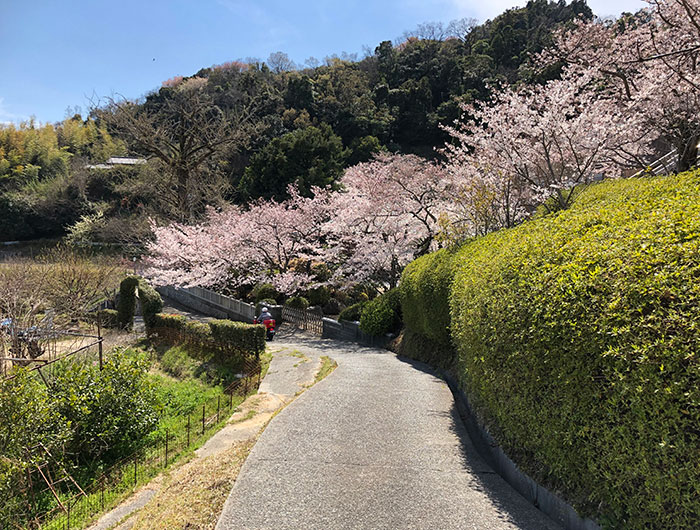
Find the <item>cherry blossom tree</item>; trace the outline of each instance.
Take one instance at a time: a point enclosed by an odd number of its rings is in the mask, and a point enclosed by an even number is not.
[[[439,166],[412,155],[395,155],[381,154],[375,160],[349,168],[341,180],[343,191],[339,193],[317,188],[313,190],[313,198],[302,197],[296,188],[289,188],[290,199],[283,202],[261,200],[244,209],[232,207],[219,211],[209,209],[205,221],[196,225],[173,224],[166,227],[154,226],[155,240],[149,249],[151,253],[149,274],[156,283],[190,286],[232,286],[269,280],[284,294],[293,294],[321,282],[314,277],[311,264],[322,262],[334,273],[328,282],[348,285],[369,281],[389,287],[395,286],[404,266],[417,256],[433,248],[440,218],[449,208],[452,189],[448,173]]]
[[[620,104],[620,112],[629,117],[642,118],[644,127],[663,144],[674,147],[678,154],[677,170],[682,171],[694,165],[698,153],[697,146],[700,139],[700,116],[697,111],[700,100],[700,72],[697,67],[700,56],[700,2],[696,0],[649,0],[649,7],[636,15],[612,22],[597,20],[587,23],[580,21],[573,30],[562,31],[555,37],[555,46],[544,53],[540,59],[544,64],[561,61],[566,65],[566,71],[582,73],[598,80],[597,90],[615,96]]]
[[[501,227],[511,227],[541,203],[550,209],[562,209],[568,207],[572,198],[571,189],[592,180],[596,175],[603,172],[609,177],[618,176],[627,163],[636,161],[645,151],[645,132],[638,121],[627,116],[621,120],[618,102],[591,89],[592,77],[576,71],[540,86],[500,90],[489,103],[463,106],[462,110],[467,118],[446,129],[454,139],[444,150],[458,190],[457,201],[469,214],[461,216],[472,223],[473,234],[479,234]]]
[[[340,182],[345,191],[334,196],[334,215],[329,228],[332,244],[328,246],[327,262],[335,262],[335,280],[350,283],[372,280],[392,287],[396,285],[404,266],[418,256],[432,250],[439,225],[439,216],[449,209],[452,186],[447,172],[439,166],[414,155],[379,154],[371,161],[347,169]]]
[[[292,294],[308,285],[313,279],[309,273],[296,270],[292,265],[300,259],[312,260],[318,256],[322,246],[323,231],[327,223],[330,201],[330,192],[316,188],[314,199],[302,197],[296,189],[290,188],[290,199],[280,203],[273,201],[258,201],[246,210],[236,207],[230,207],[220,211],[209,209],[205,221],[196,225],[173,224],[163,227],[153,226],[155,238],[149,249],[150,257],[147,273],[156,283],[186,286],[234,286],[271,280],[278,290],[286,294]]]

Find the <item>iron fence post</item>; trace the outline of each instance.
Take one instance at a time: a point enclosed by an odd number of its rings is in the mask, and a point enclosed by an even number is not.
[[[187,445],[188,449],[190,445],[190,434],[191,416],[192,415],[188,414],[187,431]]]
[[[219,423],[220,419],[220,396],[218,396],[217,401],[217,424]]]
[[[202,435],[204,435],[205,429],[205,410],[206,404],[203,404],[202,413]]]
[[[163,467],[167,467],[168,463],[168,455],[169,451],[168,438],[169,438],[168,434],[169,434],[167,430],[166,429],[165,438],[165,466]]]

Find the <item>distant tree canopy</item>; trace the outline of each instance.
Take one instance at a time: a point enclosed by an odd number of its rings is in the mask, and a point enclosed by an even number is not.
[[[310,196],[312,187],[333,187],[342,175],[347,152],[343,147],[340,137],[334,134],[330,126],[324,123],[319,128],[311,126],[291,132],[273,140],[252,158],[239,185],[238,191],[245,200],[260,198],[281,200],[288,197],[287,188],[289,184],[296,183],[302,195]]]

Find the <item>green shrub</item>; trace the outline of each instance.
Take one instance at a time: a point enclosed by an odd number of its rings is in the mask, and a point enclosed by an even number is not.
[[[136,305],[136,289],[138,285],[139,278],[135,276],[129,276],[121,281],[117,312],[118,310],[118,321],[121,328],[129,330],[133,327],[133,321]]]
[[[340,302],[332,297],[322,308],[324,314],[331,315],[336,315],[340,313],[342,308]]]
[[[399,289],[391,289],[366,304],[362,312],[360,319],[360,328],[363,332],[373,336],[381,336],[387,333],[397,331],[401,326],[401,299]]]
[[[450,313],[449,298],[454,277],[456,260],[453,252],[443,249],[422,257],[409,264],[403,272],[400,283],[401,303],[405,327],[412,332],[405,335],[402,341],[402,349],[401,354],[416,358],[410,352],[426,354],[419,359],[444,368],[449,367],[454,359],[454,350],[451,343],[450,330]],[[409,345],[410,341],[417,341],[417,345]]]
[[[251,294],[253,298],[256,303],[260,302],[266,299],[280,299],[280,293],[276,289],[271,283],[261,283],[254,287]]]
[[[255,325],[227,320],[214,320],[209,322],[212,338],[222,350],[222,352],[229,355],[234,354],[252,354],[259,355],[265,351],[265,328],[261,325]]]
[[[98,459],[108,463],[134,451],[143,441],[145,436],[157,427],[160,408],[154,389],[147,376],[149,365],[143,356],[135,355],[128,350],[117,350],[106,357],[103,369],[92,363],[58,363],[54,371],[51,389],[56,409],[71,425],[72,435],[67,445],[67,452],[78,455],[83,462],[88,463]]]
[[[290,298],[286,301],[284,305],[291,308],[306,310],[309,306],[309,301],[304,297],[299,296]]]
[[[338,321],[342,320],[352,322],[356,322],[360,320],[362,312],[367,303],[368,302],[359,302],[348,307],[339,313]]]
[[[257,317],[262,312],[262,307],[266,307],[270,308],[272,306],[278,305],[277,304],[276,300],[272,299],[264,299],[256,304],[256,306],[255,313]]]
[[[572,208],[472,242],[461,252],[451,300],[453,338],[458,351],[459,376],[475,407],[498,440],[526,471],[563,492],[580,510],[612,528],[696,528],[700,519],[700,458],[700,405],[698,347],[700,332],[700,172],[669,177],[612,181],[586,188]]]
[[[154,320],[154,316],[162,310],[163,306],[163,302],[161,296],[145,279],[139,277],[138,286],[138,293],[145,325],[147,329],[153,326]]]
[[[120,327],[119,318],[119,314],[117,310],[109,309],[102,309],[97,312],[98,317],[100,320],[100,325],[104,328],[116,328]]]
[[[307,293],[305,298],[308,300],[308,304],[314,306],[323,306],[328,303],[331,298],[331,292],[329,288],[324,286],[320,286],[309,290]]]

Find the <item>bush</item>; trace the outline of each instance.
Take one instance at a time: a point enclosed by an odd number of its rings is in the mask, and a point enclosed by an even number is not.
[[[306,310],[309,306],[309,301],[304,297],[299,296],[290,298],[286,301],[284,305],[291,308]]]
[[[262,312],[262,307],[266,307],[270,308],[272,306],[276,306],[277,304],[276,300],[272,299],[264,299],[256,304],[256,306],[255,313],[257,317]]]
[[[104,328],[116,328],[120,327],[119,318],[119,314],[117,310],[109,309],[102,309],[97,312],[98,317],[100,320],[100,325]]]
[[[264,326],[260,325],[255,325],[227,320],[214,320],[209,322],[212,338],[217,343],[224,353],[230,353],[253,354],[258,355],[264,352],[266,347],[265,338],[266,332]]]
[[[155,315],[161,311],[163,307],[163,302],[159,293],[143,278],[139,278],[138,285],[138,293],[145,325],[147,329],[153,326]]]
[[[391,289],[366,304],[362,312],[360,320],[360,329],[365,333],[374,336],[381,336],[387,333],[397,331],[401,326],[401,299],[399,289]]]
[[[362,312],[367,303],[368,302],[359,302],[348,307],[339,313],[338,321],[342,320],[351,322],[355,322],[360,320]]]
[[[56,409],[71,424],[72,434],[66,452],[76,454],[84,462],[89,463],[97,459],[107,462],[113,461],[136,450],[145,437],[157,427],[160,408],[154,389],[147,376],[149,366],[144,358],[126,350],[112,352],[106,359],[102,370],[95,364],[67,362],[56,367],[51,387]]]
[[[449,298],[454,277],[456,260],[453,252],[443,249],[418,259],[408,265],[402,274],[400,286],[402,312],[406,330],[411,330],[403,338],[400,353],[404,355],[422,360],[444,368],[449,367],[454,359],[454,350],[451,343],[450,330],[450,313]],[[417,345],[409,345],[410,341],[418,341]],[[414,353],[420,354],[415,358]]]
[[[341,305],[339,301],[333,298],[331,298],[322,308],[324,314],[331,315],[338,315],[341,311]]]
[[[323,286],[308,290],[306,297],[309,305],[318,306],[323,306],[328,303],[331,298],[331,293],[330,288]]]
[[[255,286],[252,291],[251,294],[253,298],[256,303],[260,302],[266,299],[279,299],[280,293],[276,289],[271,283],[262,283]]]
[[[118,320],[120,328],[130,330],[133,326],[133,321],[136,304],[136,297],[135,295],[139,280],[139,278],[134,276],[129,276],[121,281],[117,312],[118,310]]]
[[[580,510],[615,528],[696,528],[700,517],[700,460],[692,456],[700,453],[700,408],[698,400],[700,317],[700,171],[671,177],[604,182],[586,189],[570,209],[470,243],[460,255],[451,300],[453,335],[457,349],[460,378],[474,405],[505,450],[516,457],[526,471],[566,493]]]

